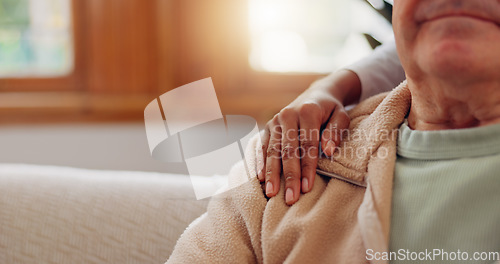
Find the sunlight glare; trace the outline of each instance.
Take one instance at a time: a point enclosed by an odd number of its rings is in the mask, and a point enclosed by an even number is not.
[[[303,38],[298,33],[291,31],[272,31],[264,34],[260,40],[259,46],[260,52],[260,62],[264,70],[271,71],[285,72],[290,71],[297,71],[304,67],[308,56],[307,46]]]

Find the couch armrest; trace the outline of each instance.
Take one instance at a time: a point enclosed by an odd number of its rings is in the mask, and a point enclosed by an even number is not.
[[[0,164],[0,263],[163,263],[171,253],[178,238],[190,222],[206,211],[208,200],[196,201],[189,177],[184,175],[172,175],[156,173],[113,171],[101,171],[45,166]]]

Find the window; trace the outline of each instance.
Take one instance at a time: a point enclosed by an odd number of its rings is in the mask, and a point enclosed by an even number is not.
[[[353,62],[369,54],[373,50],[363,35],[365,33],[382,42],[392,38],[392,27],[390,23],[376,12],[366,1],[356,0],[249,0],[249,21],[251,40],[250,64],[255,70],[271,72],[288,72],[327,73]],[[377,5],[384,4],[382,0],[375,1],[369,1],[376,9]]]
[[[74,59],[71,16],[71,0],[0,0],[0,78],[23,77],[54,77],[69,74],[73,69]]]

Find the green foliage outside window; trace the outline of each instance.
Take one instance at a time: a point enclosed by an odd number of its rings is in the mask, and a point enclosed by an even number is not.
[[[46,77],[63,75],[71,71],[73,60],[70,0],[0,0],[0,77],[33,77],[42,76]]]
[[[14,27],[19,28],[28,27],[30,22],[29,13],[29,0],[0,0],[0,27],[4,28],[7,27]]]

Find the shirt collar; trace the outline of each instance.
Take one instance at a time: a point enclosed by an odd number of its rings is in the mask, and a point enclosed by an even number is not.
[[[406,158],[428,160],[451,159],[484,156],[496,154],[500,153],[500,124],[497,124],[473,128],[427,131],[412,130],[405,121],[400,127],[398,138],[397,153],[398,155]]]

